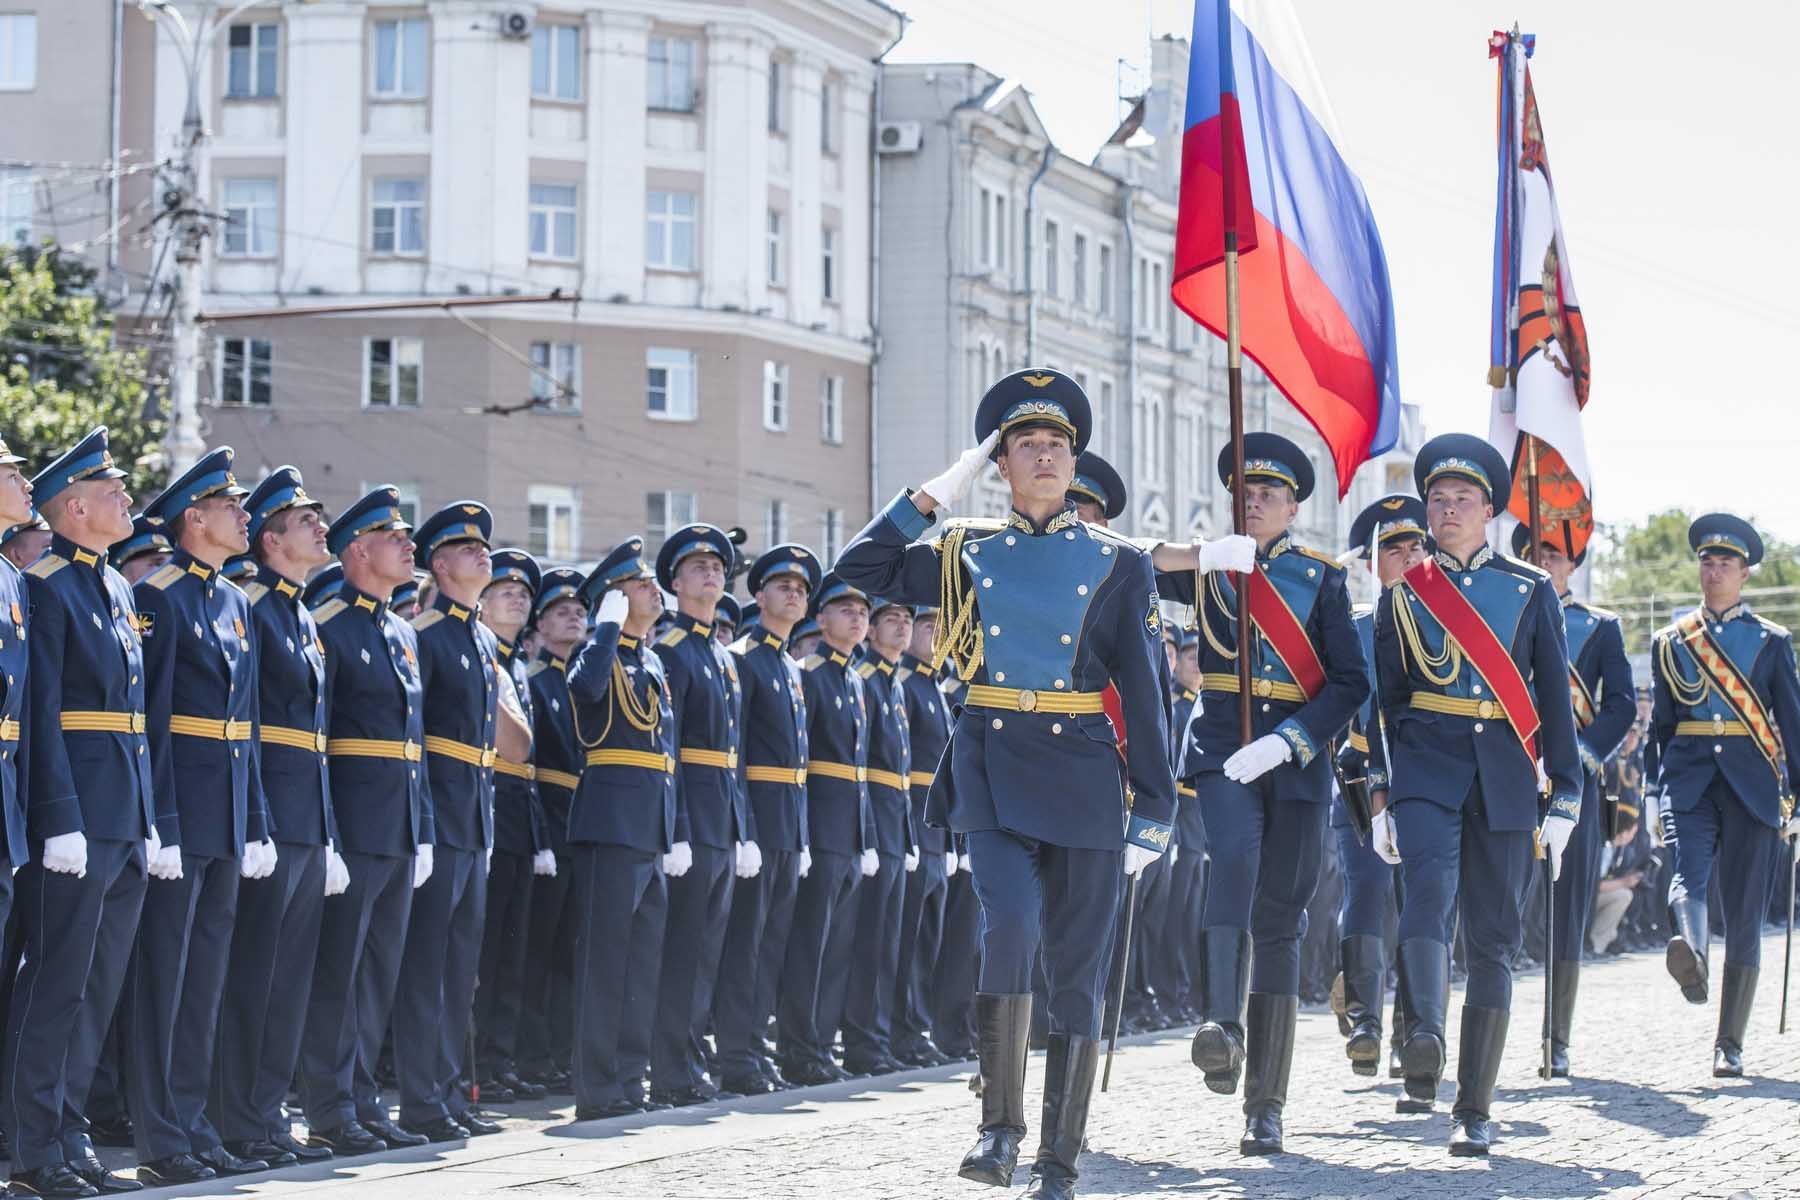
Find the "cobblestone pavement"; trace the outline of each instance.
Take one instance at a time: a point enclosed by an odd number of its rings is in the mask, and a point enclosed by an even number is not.
[[[1715,1009],[1683,1004],[1656,954],[1590,964],[1584,973],[1572,1055],[1577,1078],[1546,1083],[1536,1078],[1542,975],[1520,977],[1495,1110],[1501,1138],[1490,1161],[1450,1159],[1447,1152],[1449,1080],[1433,1116],[1396,1116],[1397,1082],[1353,1077],[1329,1012],[1304,1013],[1300,1019],[1283,1157],[1245,1160],[1236,1153],[1240,1099],[1206,1093],[1189,1061],[1186,1033],[1146,1036],[1122,1045],[1109,1093],[1096,1098],[1080,1193],[1086,1197],[1148,1196],[1233,1197],[1800,1197],[1800,1029],[1777,1037],[1782,943],[1776,936],[1764,943],[1764,978],[1747,1039],[1746,1079],[1710,1078]],[[1006,1194],[960,1180],[953,1171],[973,1135],[977,1112],[966,1065],[607,1122],[569,1123],[570,1108],[509,1109],[508,1132],[453,1149],[429,1148],[181,1190],[191,1194],[262,1193],[272,1195],[354,1188],[343,1200],[483,1197],[554,1200],[588,1194],[650,1200],[771,1200],[862,1197],[996,1198]],[[1028,1099],[1034,1115],[1042,1055],[1028,1069]],[[1452,1060],[1460,1000],[1452,1000]],[[1035,1116],[1022,1165],[1035,1147]]]

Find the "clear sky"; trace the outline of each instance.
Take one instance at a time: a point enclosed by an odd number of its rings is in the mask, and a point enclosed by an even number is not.
[[[1515,22],[1538,38],[1532,72],[1577,288],[1587,320],[1594,369],[1585,430],[1595,470],[1596,516],[1603,522],[1636,518],[1669,506],[1739,511],[1787,539],[1800,539],[1800,233],[1793,214],[1800,191],[1800,140],[1794,132],[1793,49],[1800,44],[1800,4],[1745,0],[1719,8],[1652,0],[1477,4],[1464,0],[1292,0],[1383,235],[1397,301],[1402,396],[1422,406],[1430,431],[1486,432],[1496,73],[1484,50],[1489,32]],[[1191,31],[1192,5],[1174,0],[893,0],[913,21],[893,60],[971,60],[1024,83],[1060,147],[1076,157],[1090,157],[1118,120],[1118,59],[1147,69],[1149,36]]]

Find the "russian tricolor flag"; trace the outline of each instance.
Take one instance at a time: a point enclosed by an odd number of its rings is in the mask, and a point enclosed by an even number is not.
[[[1192,318],[1222,337],[1226,335],[1225,231],[1237,230],[1241,285],[1241,347],[1316,428],[1331,447],[1342,497],[1361,462],[1394,446],[1398,435],[1400,406],[1392,298],[1383,247],[1362,186],[1346,164],[1296,18],[1286,3],[1269,0],[1196,0],[1188,86],[1176,252],[1171,298]]]

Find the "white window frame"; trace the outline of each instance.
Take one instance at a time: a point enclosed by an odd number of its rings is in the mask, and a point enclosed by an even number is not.
[[[1045,295],[1052,299],[1060,299],[1060,274],[1059,267],[1061,232],[1060,223],[1054,219],[1046,219],[1044,223],[1044,241],[1043,258]]]
[[[565,485],[533,483],[527,487],[527,551],[538,557],[558,562],[572,562],[579,558],[580,524],[580,494],[578,489]]]
[[[578,342],[531,341],[528,355],[536,369],[529,376],[529,395],[543,409],[551,411],[579,411],[581,391],[581,347]],[[563,386],[558,386],[544,377],[544,372],[552,376]]]
[[[35,89],[37,81],[36,73],[38,40],[38,21],[36,12],[0,13],[0,91],[27,91]]]
[[[785,214],[779,209],[772,208],[768,210],[766,228],[766,282],[769,287],[786,287],[785,257],[785,239],[784,232]]]
[[[698,109],[698,93],[696,83],[696,69],[698,58],[698,43],[692,38],[668,35],[653,35],[648,39],[647,60],[648,108],[653,111],[692,113]]]
[[[381,100],[420,100],[427,95],[430,70],[430,26],[428,17],[414,16],[390,18],[373,22],[370,31],[370,87],[372,97]],[[381,45],[385,33],[389,29],[392,37],[391,53],[384,62]],[[418,50],[416,62],[409,62],[409,48]],[[383,74],[388,73],[387,83],[383,85]]]
[[[1076,307],[1086,310],[1089,306],[1089,263],[1091,239],[1087,233],[1079,230],[1073,233],[1071,266],[1072,300]]]
[[[528,235],[531,258],[568,262],[578,260],[580,251],[580,189],[576,183],[564,181],[531,181],[528,190]],[[553,199],[549,197],[549,189],[555,189],[557,196]]]
[[[273,406],[273,355],[272,340],[259,338],[228,337],[219,340],[215,396],[216,404],[228,407],[268,408]],[[252,399],[258,373],[268,395],[261,403]]]
[[[540,21],[532,30],[531,94],[534,100],[561,102],[576,102],[582,99],[582,67],[581,25]],[[573,42],[573,64],[565,63],[563,57],[569,42]]]
[[[840,119],[839,102],[841,91],[836,79],[822,79],[820,90],[821,108],[820,137],[820,153],[829,156],[837,156],[841,141],[839,130]]]
[[[384,177],[371,180],[369,216],[369,252],[371,256],[404,258],[421,257],[426,253],[428,237],[427,210],[428,185],[426,180],[414,177]],[[393,194],[384,199],[382,193],[384,188],[398,188],[404,185],[417,187],[416,197],[403,197]],[[380,215],[387,212],[387,232],[392,244],[385,248],[378,244],[382,235]],[[407,236],[409,232],[416,234],[416,246]],[[408,215],[416,216],[416,222],[408,224]]]
[[[1113,246],[1108,242],[1100,242],[1098,251],[1097,312],[1102,317],[1111,317],[1113,310],[1113,292],[1116,286],[1115,273],[1115,254]]]
[[[821,398],[820,402],[821,422],[821,442],[831,445],[842,445],[844,440],[844,376],[827,374],[821,377]]]
[[[839,257],[837,250],[838,230],[832,226],[826,225],[821,228],[821,298],[824,303],[838,303],[841,286],[837,269]]]
[[[658,189],[647,192],[646,211],[646,267],[653,270],[691,272],[696,271],[699,257],[699,195],[692,191],[672,191]],[[677,261],[673,253],[679,235],[685,229],[688,254],[685,262]],[[686,201],[687,212],[678,211],[682,200]]]
[[[785,135],[787,130],[786,64],[782,58],[772,57],[769,63],[767,94],[768,109],[767,114],[767,130],[770,134]]]
[[[837,555],[842,551],[844,544],[844,510],[836,508],[826,508],[821,515],[821,526],[820,548],[822,561],[829,563],[835,562]]]
[[[788,541],[788,505],[784,497],[771,497],[765,502],[763,532],[765,546],[775,546]]]
[[[763,427],[770,432],[784,432],[788,431],[792,397],[790,383],[790,369],[787,363],[770,360],[765,360],[763,371]]]
[[[226,222],[219,238],[219,256],[227,258],[270,258],[276,256],[278,247],[279,185],[277,179],[265,177],[224,178],[221,182],[221,199]],[[246,196],[246,191],[252,188],[266,191],[266,195]],[[241,239],[234,249],[234,233]]]
[[[281,26],[279,22],[239,22],[227,27],[226,81],[225,100],[262,100],[273,99],[279,96]],[[243,66],[243,88],[234,87],[240,62]],[[244,47],[234,44],[241,30],[246,41]]]
[[[1167,315],[1169,306],[1167,298],[1168,292],[1164,285],[1165,275],[1165,264],[1160,260],[1156,260],[1151,263],[1151,280],[1150,309],[1153,327],[1159,335],[1166,334],[1168,326]]]
[[[1007,195],[1003,192],[996,192],[994,196],[995,218],[994,268],[1003,271],[1008,270],[1008,256],[1010,239],[1007,212]]]
[[[413,336],[366,336],[363,340],[362,408],[388,411],[410,411],[422,408],[424,391],[423,340]],[[389,400],[382,404],[373,400],[375,378],[379,370],[385,370],[389,377],[387,381]],[[402,372],[410,368],[413,373],[413,399],[411,403],[401,402],[398,398],[403,381]],[[387,343],[388,362],[379,369],[374,361],[376,343]],[[412,358],[410,363],[402,360]]]
[[[691,349],[651,346],[646,349],[645,414],[653,420],[687,422],[698,420],[698,352]],[[663,408],[659,411],[654,405],[660,392]],[[655,376],[658,372],[663,373],[660,386]]]
[[[646,492],[645,526],[647,543],[659,546],[672,531],[698,520],[697,495],[692,492],[665,490]],[[656,509],[661,509],[661,520],[656,517]]]

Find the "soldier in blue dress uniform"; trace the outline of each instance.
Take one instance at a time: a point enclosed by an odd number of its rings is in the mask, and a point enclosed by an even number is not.
[[[1562,605],[1569,662],[1569,685],[1584,779],[1583,811],[1554,887],[1554,962],[1551,1019],[1551,1075],[1565,1078],[1569,1073],[1568,1050],[1581,967],[1601,871],[1602,849],[1612,835],[1614,822],[1601,788],[1602,765],[1615,754],[1636,719],[1635,690],[1618,615],[1574,598],[1568,591],[1569,578],[1587,555],[1569,556],[1557,538],[1545,537],[1534,561],[1548,572]],[[1512,543],[1515,556],[1522,556],[1529,543],[1529,530],[1522,524],[1513,528]]]
[[[393,590],[411,578],[414,546],[396,488],[380,487],[359,498],[332,523],[327,540],[343,571],[336,593],[312,610],[326,661],[329,786],[338,832],[337,850],[349,874],[348,888],[324,912],[302,1043],[298,1088],[312,1142],[343,1156],[425,1143],[425,1136],[407,1132],[390,1119],[374,1074],[392,1010],[415,888],[431,873],[434,830],[432,799],[423,772],[423,701],[417,633],[386,607]]]
[[[4,557],[22,571],[37,559],[47,547],[52,535],[50,527],[34,509],[31,516],[24,521],[6,526],[0,534],[0,557]]]
[[[776,1006],[776,994],[792,925],[799,882],[810,866],[806,780],[808,718],[800,669],[784,651],[785,637],[805,615],[811,596],[821,582],[822,567],[810,548],[790,543],[769,548],[751,566],[747,582],[760,607],[758,617],[731,646],[743,692],[741,760],[751,818],[762,860],[759,873],[736,882],[712,1012],[721,1089],[740,1094],[764,1094],[788,1086],[775,1064],[764,1032]]]
[[[1507,1029],[1512,991],[1511,962],[1522,941],[1521,905],[1538,840],[1556,873],[1581,813],[1582,778],[1568,684],[1568,664],[1561,607],[1546,573],[1486,545],[1486,525],[1507,503],[1512,479],[1505,460],[1485,441],[1466,434],[1434,437],[1419,451],[1413,470],[1437,550],[1382,595],[1375,620],[1375,657],[1389,773],[1389,803],[1404,881],[1398,952],[1409,1030],[1403,1053],[1406,1094],[1417,1103],[1432,1100],[1443,1067],[1450,947],[1454,917],[1459,908],[1468,964],[1450,1152],[1457,1156],[1486,1155],[1492,1138],[1490,1107]],[[1548,780],[1548,800],[1540,815],[1540,780]]]
[[[133,517],[131,535],[112,546],[109,552],[110,564],[134,586],[145,577],[161,568],[175,552],[163,525],[145,513]]]
[[[728,645],[736,638],[742,618],[742,607],[738,599],[728,592],[720,596],[715,612],[713,625],[715,638],[723,644]]]
[[[328,1157],[332,1152],[295,1139],[282,1107],[298,1061],[326,896],[340,894],[348,884],[347,871],[335,849],[337,834],[328,787],[325,664],[317,628],[300,595],[307,573],[328,561],[327,529],[320,502],[307,494],[299,470],[282,465],[263,480],[246,501],[255,577],[242,585],[249,603],[258,686],[258,766],[278,854],[272,874],[241,882],[223,1005],[210,1114],[229,1151],[244,1159],[260,1159],[275,1166]]]
[[[1205,823],[1194,787],[1177,780],[1178,810],[1172,849],[1180,848],[1167,868],[1170,874],[1166,912],[1161,928],[1149,932],[1162,935],[1157,941],[1158,977],[1152,982],[1168,1016],[1178,1023],[1198,1023],[1201,1015],[1196,1005],[1198,936],[1203,912],[1207,845]],[[1199,637],[1196,629],[1179,629],[1177,639],[1171,706],[1171,761],[1177,764],[1188,724],[1200,694]]]
[[[977,1017],[982,1093],[981,1134],[958,1172],[967,1179],[1008,1187],[1025,1130],[1024,1079],[1033,968],[1041,945],[1051,1007],[1042,1130],[1029,1196],[1072,1196],[1098,1056],[1102,996],[1122,873],[1133,874],[1164,853],[1171,836],[1176,801],[1168,754],[1168,708],[1158,600],[1150,557],[1129,542],[1080,520],[1066,495],[1093,428],[1088,400],[1073,379],[1049,368],[1028,368],[996,381],[977,408],[975,447],[918,490],[898,495],[841,554],[838,568],[849,585],[899,600],[940,605],[936,661],[951,659],[970,684],[932,787],[926,819],[966,837],[983,918]],[[911,544],[936,521],[936,509],[960,499],[992,457],[1012,492],[1012,511],[1001,521],[954,520],[932,544]],[[1117,688],[1130,738],[1123,758],[1100,696],[1109,683]]]
[[[1691,1004],[1708,1001],[1709,885],[1717,878],[1726,938],[1725,967],[1712,1072],[1719,1077],[1741,1076],[1743,1041],[1760,970],[1761,924],[1768,907],[1771,869],[1783,838],[1800,834],[1792,788],[1800,766],[1800,689],[1790,631],[1753,613],[1741,595],[1752,568],[1763,559],[1763,542],[1750,524],[1730,514],[1712,513],[1696,519],[1689,527],[1689,543],[1698,555],[1703,604],[1656,634],[1651,657],[1654,692],[1651,737],[1660,759],[1660,776],[1651,794],[1658,796],[1665,844],[1673,846],[1675,862],[1669,900],[1675,931],[1666,951],[1666,966]]]
[[[341,590],[344,580],[342,564],[334,560],[312,574],[303,587],[301,596],[302,604],[308,611],[321,607]]]
[[[264,1159],[242,1159],[224,1148],[205,1111],[241,877],[264,879],[277,864],[257,758],[258,683],[248,598],[218,575],[225,558],[246,550],[248,521],[229,446],[205,455],[145,508],[148,519],[167,530],[176,550],[170,560],[134,588],[144,646],[147,727],[157,810],[158,848],[149,861],[150,884],[144,901],[130,988],[132,1006],[125,1030],[130,1064],[127,1072],[140,1172],[151,1182],[166,1184],[267,1169]]]
[[[1329,746],[1369,694],[1368,677],[1354,628],[1344,569],[1332,557],[1299,545],[1288,530],[1315,485],[1310,459],[1288,439],[1262,431],[1245,436],[1244,479],[1233,480],[1230,447],[1220,452],[1220,482],[1246,494],[1246,530],[1257,542],[1255,573],[1232,582],[1225,571],[1171,577],[1177,599],[1198,605],[1203,646],[1201,715],[1190,723],[1181,772],[1197,791],[1211,854],[1202,934],[1202,1024],[1193,1039],[1192,1056],[1212,1091],[1234,1093],[1240,1070],[1247,1068],[1244,1108],[1247,1120],[1239,1151],[1253,1155],[1279,1152],[1298,1001],[1301,942],[1323,855],[1331,788]],[[1248,586],[1253,632],[1252,743],[1240,747],[1235,586]]]
[[[25,781],[20,774],[20,751],[29,685],[28,602],[26,581],[21,569],[10,560],[0,556],[0,827],[4,828],[6,864],[0,865],[0,928],[5,928],[12,907],[14,873],[30,861],[31,849],[27,838]],[[0,436],[0,528],[11,528],[33,521],[32,484],[19,466],[27,460],[14,454]],[[9,936],[7,971],[15,970]]]
[[[576,941],[574,1069],[577,1120],[594,1119],[669,1107],[644,1095],[644,1074],[649,1063],[667,911],[666,860],[676,842],[676,725],[663,661],[647,641],[664,604],[655,573],[643,557],[643,539],[634,536],[619,544],[582,583],[580,598],[595,614],[594,630],[568,668],[567,685],[583,767],[568,819],[581,928]]]
[[[739,777],[741,691],[734,660],[713,635],[712,622],[737,550],[725,532],[711,525],[694,524],[673,531],[656,554],[657,582],[678,601],[672,625],[654,642],[665,671],[678,746],[677,819],[670,875],[667,926],[651,1066],[655,1098],[677,1107],[717,1099],[720,1090],[707,1073],[702,1051],[736,876],[753,876],[761,866]]]
[[[17,978],[8,1023],[4,1125],[12,1137],[12,1185],[33,1195],[60,1197],[92,1196],[99,1185],[119,1186],[91,1151],[80,1115],[127,967],[144,895],[147,850],[155,816],[145,714],[144,659],[136,609],[127,582],[107,564],[107,549],[130,532],[130,500],[101,426],[33,478],[34,502],[54,533],[47,549],[26,571],[30,686],[23,729],[27,831],[33,858],[14,879],[17,917],[26,931],[24,964]]]
[[[395,588],[388,602],[388,608],[404,621],[411,622],[420,614],[422,587],[419,576],[415,574],[411,579]]]

